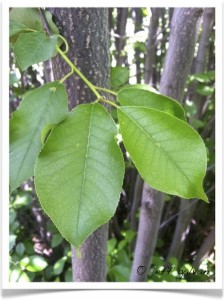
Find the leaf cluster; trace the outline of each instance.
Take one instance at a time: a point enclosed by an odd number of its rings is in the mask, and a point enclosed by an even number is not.
[[[185,113],[181,105],[175,100],[160,94],[143,85],[127,86],[120,89],[117,93],[107,90],[110,93],[116,94],[116,103],[106,100],[100,96],[94,103],[79,105],[68,114],[66,91],[62,80],[46,84],[26,94],[19,107],[10,120],[10,187],[12,191],[16,188],[25,180],[34,175],[35,187],[42,207],[57,227],[64,238],[78,248],[93,231],[106,222],[114,215],[119,199],[125,170],[123,157],[116,137],[121,134],[121,140],[140,174],[145,181],[154,188],[165,193],[185,198],[199,198],[207,202],[207,197],[203,190],[202,185],[206,170],[207,160],[206,150],[203,140],[199,135],[186,121]],[[21,9],[13,9],[10,14],[10,34],[16,59],[20,69],[24,70],[31,65],[50,58],[54,56],[56,49],[72,67],[73,65],[59,48],[58,43],[60,38],[50,16],[45,15],[50,27],[54,33],[48,36],[41,22],[38,9],[31,9],[33,19],[23,20],[27,12]],[[127,81],[128,75],[126,71],[121,68],[112,71],[112,80],[117,88]],[[112,104],[117,110],[118,122],[116,124],[107,110],[99,102],[106,102]],[[99,95],[94,86],[78,71],[80,75],[96,95]],[[24,263],[30,266],[30,260]]]

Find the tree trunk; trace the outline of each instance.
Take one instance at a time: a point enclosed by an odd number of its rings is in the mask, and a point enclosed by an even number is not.
[[[156,60],[156,43],[158,27],[159,22],[159,18],[161,14],[161,8],[152,8],[152,14],[150,20],[148,36],[147,45],[147,50],[145,63],[145,67],[144,82],[147,84],[151,84],[151,80],[153,68]]]
[[[205,239],[203,243],[197,253],[196,259],[193,264],[194,268],[197,269],[200,267],[200,264],[203,259],[205,259],[214,247],[215,243],[215,227],[213,227],[208,235]]]
[[[116,58],[117,66],[119,66],[126,62],[125,61],[126,57],[122,54],[122,50],[124,49],[125,44],[125,40],[126,26],[128,14],[128,8],[117,8],[117,23],[116,32],[115,44],[117,52]]]
[[[209,52],[209,41],[213,27],[214,23],[215,16],[215,12],[214,8],[205,8],[204,15],[203,13],[203,18],[202,31],[199,44],[198,52],[195,60],[194,69],[194,73],[202,73],[206,71],[207,67],[207,59]],[[206,97],[201,95],[198,95],[196,91],[197,87],[197,84],[194,84],[192,98],[197,107],[197,115],[199,119],[203,114],[203,109],[202,109],[205,102]]]
[[[175,230],[174,234],[167,258],[167,262],[172,257],[176,257],[179,261],[181,260],[185,244],[185,242],[190,230],[190,225],[192,217],[196,208],[196,205],[198,200],[193,200],[193,204],[191,200],[181,199],[179,213]]]
[[[213,8],[205,8],[203,16],[202,32],[201,35],[199,45],[197,56],[195,62],[195,66],[194,73],[203,73],[206,69],[207,63],[207,59],[209,47],[209,40],[214,23],[215,13],[215,9]]]
[[[164,66],[164,70],[162,76],[160,86],[160,92],[164,94],[180,101],[181,102],[183,97],[185,82],[190,70],[194,54],[195,48],[195,44],[197,40],[198,33],[201,17],[203,10],[202,8],[175,8],[172,19],[171,26],[171,33],[169,43],[169,49],[166,55]]]
[[[157,239],[157,233],[159,228],[160,220],[160,212],[162,211],[163,203],[163,194],[151,188],[144,182],[143,190],[140,215],[138,232],[136,245],[134,254],[134,258],[130,280],[130,281],[139,282],[146,280],[150,265],[150,260],[153,254]],[[141,266],[145,267],[145,272],[141,273],[139,269],[140,265]]]
[[[49,9],[54,15],[54,20],[58,27],[61,34],[67,39],[70,49],[68,56],[82,72],[93,84],[104,87],[108,87],[109,83],[109,46],[108,23],[108,10],[100,8],[51,8]],[[72,109],[78,104],[91,102],[96,99],[94,95],[78,76],[79,75],[74,74],[67,79],[65,83],[69,100],[69,108]],[[54,79],[58,79],[66,75],[70,70],[66,62],[58,55],[52,60]]]
[[[186,239],[186,234],[190,226],[191,217],[192,217],[196,209],[196,205],[192,206],[188,202],[187,204],[185,199],[181,199],[181,203],[180,207],[181,211],[184,206],[185,208],[184,213],[179,214],[175,230],[174,236],[167,258],[168,259],[171,257],[175,257],[179,260],[181,260],[184,246]],[[194,65],[194,73],[201,73],[205,72],[207,63],[206,62],[206,58],[208,54],[208,50],[209,40],[211,32],[214,22],[214,8],[205,8],[203,15],[203,20],[201,38],[200,36],[199,46],[196,58]],[[192,95],[191,97],[196,104],[198,108],[197,117],[200,118],[202,113],[202,106],[205,102],[206,97],[198,95],[196,92],[197,85],[195,84],[193,88],[193,92],[191,91]]]
[[[160,89],[160,93],[177,99],[181,101],[183,95],[185,83],[191,66],[201,17],[203,10],[202,8],[175,8],[172,19],[169,47],[165,58],[164,69],[161,80]],[[144,184],[142,202],[142,208],[140,213],[140,217],[137,241],[130,281],[144,281],[147,274],[139,275],[137,271],[138,266],[144,266],[148,270],[150,266],[150,262],[155,248],[155,241],[157,240],[159,224],[161,217],[164,200],[164,197],[162,193],[153,191],[153,189]],[[146,210],[144,208],[146,203],[150,203],[150,209]],[[155,222],[151,221],[152,215]]]
[[[135,56],[136,74],[136,81],[137,83],[141,83],[142,74],[141,63],[141,59],[140,54],[143,52],[137,47],[135,50]],[[142,30],[142,23],[143,19],[142,17],[141,8],[134,8],[133,11],[135,15],[134,16],[134,21],[135,27],[134,31],[135,33],[141,30]]]
[[[143,184],[144,182],[140,175],[138,174],[136,178],[133,196],[133,198],[130,215],[130,229],[134,231],[136,231],[138,230],[138,226],[137,213],[140,206],[142,194]],[[136,237],[131,241],[130,250],[131,248],[131,252],[133,252],[135,247],[136,241]]]
[[[107,244],[108,236],[108,223],[99,228],[92,234],[91,234],[80,248],[81,258],[78,252],[72,246],[72,260],[73,276],[73,280],[77,282],[101,282],[106,281],[107,266],[106,265]]]
[[[107,88],[109,87],[109,52],[108,19],[108,9],[104,8],[48,8],[54,14],[54,20],[58,27],[61,34],[67,39],[70,49],[68,56],[89,80],[96,85]],[[74,281],[106,281],[106,244],[108,233],[108,224],[101,226],[101,227],[88,237],[80,249],[80,257],[76,255],[76,250],[73,249],[73,256],[72,260],[73,266],[73,277]],[[69,108],[72,109],[77,105],[83,103],[87,103],[95,100],[95,96],[75,73],[65,81],[69,99]],[[59,79],[66,75],[70,70],[66,63],[58,54],[52,61],[53,70],[55,79]]]

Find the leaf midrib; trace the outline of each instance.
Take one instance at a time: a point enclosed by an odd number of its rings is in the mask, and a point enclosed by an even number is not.
[[[159,148],[169,160],[173,163],[174,167],[175,167],[180,171],[178,172],[182,173],[189,183],[192,184],[191,180],[189,178],[180,168],[172,158],[166,153],[164,149],[160,146]],[[129,119],[134,123],[135,123],[138,128],[146,135],[150,138],[150,140],[154,143],[156,148],[158,148],[157,143],[141,126],[139,126],[139,124],[126,113],[125,112],[121,110],[128,118]],[[151,108],[146,108],[149,109]]]
[[[86,154],[85,158],[83,174],[81,188],[80,196],[78,204],[77,218],[76,225],[76,236],[78,239],[79,226],[79,222],[80,214],[81,204],[83,196],[83,192],[86,178],[86,172],[88,157],[90,141],[90,134],[92,122],[93,115],[93,111],[95,106],[93,105],[92,104],[92,109],[89,122],[88,134],[87,141],[86,150]]]
[[[23,26],[25,27],[20,31],[24,31],[37,32],[43,32],[41,31],[40,31],[33,29],[22,23],[13,19],[10,20],[13,21],[19,25],[20,27],[22,25]]]

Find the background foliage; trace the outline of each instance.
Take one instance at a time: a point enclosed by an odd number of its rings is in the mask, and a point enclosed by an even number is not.
[[[191,71],[186,84],[184,96],[184,107],[188,121],[201,135],[206,143],[208,158],[208,168],[204,185],[206,193],[209,197],[210,205],[191,199],[191,206],[195,207],[186,230],[183,234],[185,238],[185,245],[181,259],[172,256],[168,262],[175,267],[170,273],[162,272],[167,262],[168,251],[173,238],[177,218],[182,212],[179,207],[179,201],[178,197],[167,195],[162,217],[159,234],[148,281],[214,281],[214,261],[215,251],[213,246],[201,261],[198,267],[207,274],[191,274],[191,269],[195,264],[196,256],[200,248],[214,226],[215,204],[215,160],[214,145],[215,133],[214,129],[215,115],[215,66],[214,43],[215,35],[213,22],[207,45],[207,53],[204,63],[205,67],[203,72],[196,74],[197,55],[203,30],[201,27]],[[59,281],[66,282],[72,281],[71,258],[71,252],[70,245],[63,238],[51,221],[42,211],[35,193],[32,178],[12,193],[10,199],[10,281]],[[154,8],[152,12],[155,19],[151,19],[151,23],[156,22],[156,34],[153,38],[153,44],[149,44],[150,35],[149,20],[150,20],[149,11],[145,8],[109,8],[109,24],[111,40],[110,53],[112,66],[111,71],[111,88],[117,91],[128,83],[134,84],[145,83],[148,75],[150,88],[147,84],[147,89],[158,90],[165,56],[169,41],[170,23],[172,17],[173,9],[165,8],[160,9],[159,13]],[[128,154],[124,152],[126,169],[122,193],[116,213],[110,222],[107,252],[107,281],[129,281],[135,243],[139,213],[142,181],[137,172]],[[16,110],[21,100],[21,96],[28,90],[38,87],[47,82],[52,74],[50,61],[29,67],[27,71],[21,73],[15,63],[15,57],[10,50],[10,86],[9,90],[10,100],[10,114]],[[149,49],[153,45],[154,49],[154,55],[149,77],[147,67],[147,60]],[[112,117],[117,120],[117,113],[112,109]],[[182,277],[181,271],[190,273]],[[137,207],[137,214],[133,213],[133,208]]]

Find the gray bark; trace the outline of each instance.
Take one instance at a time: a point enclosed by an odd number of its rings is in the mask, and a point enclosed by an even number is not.
[[[43,64],[44,68],[44,77],[46,82],[50,82],[54,81],[54,77],[52,68],[52,64],[51,60],[47,60],[49,61],[45,61]]]
[[[203,9],[201,8],[175,8],[172,19],[169,47],[165,58],[164,69],[161,80],[160,89],[160,93],[180,100],[182,99],[185,83],[189,72],[193,57],[196,40]],[[137,270],[138,266],[145,266],[146,270],[149,269],[151,260],[155,247],[155,242],[157,239],[159,226],[158,225],[160,221],[164,202],[164,197],[162,193],[153,191],[153,189],[144,184],[143,190],[142,205],[140,216],[138,235],[130,281],[144,281],[146,278],[146,272],[142,275],[137,274]],[[150,203],[150,210],[144,210],[144,203]],[[151,221],[152,215],[154,222]]]
[[[189,73],[194,54],[195,45],[197,38],[201,17],[203,10],[202,8],[175,8],[174,11],[171,24],[171,33],[169,43],[169,49],[166,55],[164,66],[164,70],[162,74],[160,85],[160,92],[176,99],[182,101],[184,91],[184,87],[186,79]]]
[[[202,32],[201,35],[199,45],[197,56],[195,62],[195,68],[194,73],[203,73],[206,69],[208,52],[209,48],[209,40],[214,23],[215,13],[215,9],[213,8],[205,8],[203,16]]]
[[[103,8],[51,8],[49,9],[54,15],[54,20],[58,27],[61,34],[67,39],[70,49],[68,56],[82,72],[93,84],[104,87],[108,87],[109,83],[109,44],[108,21],[108,10]],[[78,104],[91,102],[96,98],[94,95],[78,76],[75,74],[67,79],[65,83],[69,100],[69,108],[72,109]],[[58,55],[52,60],[54,79],[58,79],[66,75],[70,70],[66,62]]]
[[[213,8],[205,8],[203,16],[203,20],[201,37],[200,38],[198,52],[196,57],[194,67],[195,65],[194,73],[202,73],[206,71],[207,67],[207,63],[209,51],[209,38],[210,38],[214,23],[215,15],[215,9]],[[198,95],[196,91],[197,87],[197,84],[195,84],[192,98],[197,106],[198,112],[197,114],[199,118],[203,115],[203,105],[204,105],[206,101],[205,102],[206,97],[204,96]]]
[[[136,178],[134,190],[133,200],[132,203],[130,217],[130,229],[134,231],[137,231],[138,227],[137,213],[140,206],[142,194],[143,184],[144,182],[140,175],[138,174]],[[136,242],[136,238],[133,238],[133,239],[130,246],[131,252],[133,252],[135,247]]]
[[[188,236],[190,229],[191,220],[196,208],[196,205],[198,200],[195,199],[193,204],[191,200],[181,199],[180,206],[180,212],[178,216],[177,223],[175,229],[174,235],[172,241],[167,257],[167,262],[172,257],[176,257],[179,261],[181,260],[185,244],[185,242]]]
[[[179,215],[175,229],[175,231],[171,246],[168,253],[167,260],[171,257],[175,257],[179,260],[181,260],[182,254],[186,239],[186,234],[190,227],[190,222],[193,215],[196,209],[196,205],[191,206],[189,202],[186,203],[186,199],[181,199],[181,203],[180,207],[181,211],[183,207],[187,208]],[[205,72],[206,68],[206,58],[208,54],[208,50],[209,40],[214,22],[214,8],[205,8],[203,15],[202,32],[200,37],[199,46],[194,66],[195,66],[194,73],[201,73]],[[194,85],[194,89],[193,93],[192,98],[198,107],[198,111],[197,115],[199,119],[203,111],[201,106],[205,103],[205,97],[201,96],[196,93],[196,89],[197,85]],[[181,237],[185,236],[185,238]]]
[[[162,210],[163,204],[163,194],[151,188],[144,182],[143,191],[141,205],[141,209],[139,222],[139,226],[136,245],[134,254],[134,258],[130,280],[130,281],[139,282],[146,280],[150,265],[150,260],[153,254],[154,250],[156,244],[157,236],[154,232],[158,232],[160,221],[160,217],[158,218]],[[139,272],[139,267],[144,265],[145,269],[144,273]]]
[[[141,57],[140,59],[141,50],[138,48],[136,48],[135,51],[135,59],[136,71],[136,75],[137,83],[141,83],[142,74],[141,67]],[[142,17],[141,8],[134,8],[133,10],[135,14],[134,21],[135,25],[135,29],[134,31],[135,33],[141,30],[142,28]]]
[[[101,282],[106,281],[107,266],[106,265],[107,244],[108,236],[108,223],[99,228],[92,234],[87,239],[81,247],[80,249],[81,257],[79,255],[76,250],[72,246],[72,259],[73,277],[73,281],[78,282]]]
[[[125,61],[126,58],[123,54],[122,56],[122,51],[124,48],[125,44],[125,40],[126,26],[128,14],[128,8],[117,8],[117,25],[116,32],[115,32],[117,36],[115,40],[115,44],[117,52],[116,58],[117,64],[117,66],[122,65]]]
[[[61,34],[67,39],[70,49],[68,56],[89,80],[96,85],[107,88],[109,87],[109,48],[108,15],[108,9],[104,8],[48,8],[54,14],[54,20],[58,27]],[[106,281],[106,244],[108,233],[108,224],[102,226],[88,237],[80,249],[81,254],[81,258],[78,258],[73,248],[73,275],[74,281]],[[81,103],[87,103],[95,100],[95,96],[75,73],[65,81],[69,99],[69,105],[70,109]],[[55,79],[59,79],[66,75],[70,70],[66,63],[58,54],[52,61],[53,70]]]
[[[151,9],[152,14],[150,20],[148,36],[147,45],[147,50],[145,64],[145,68],[144,81],[146,84],[150,84],[153,70],[153,67],[155,63],[156,57],[156,41],[158,28],[159,18],[161,14],[161,8],[152,8],[152,11]]]
[[[208,235],[205,239],[199,250],[198,250],[196,258],[193,264],[194,268],[197,269],[199,268],[200,264],[201,263],[203,259],[205,259],[212,250],[214,248],[215,242],[215,227],[213,227]]]

